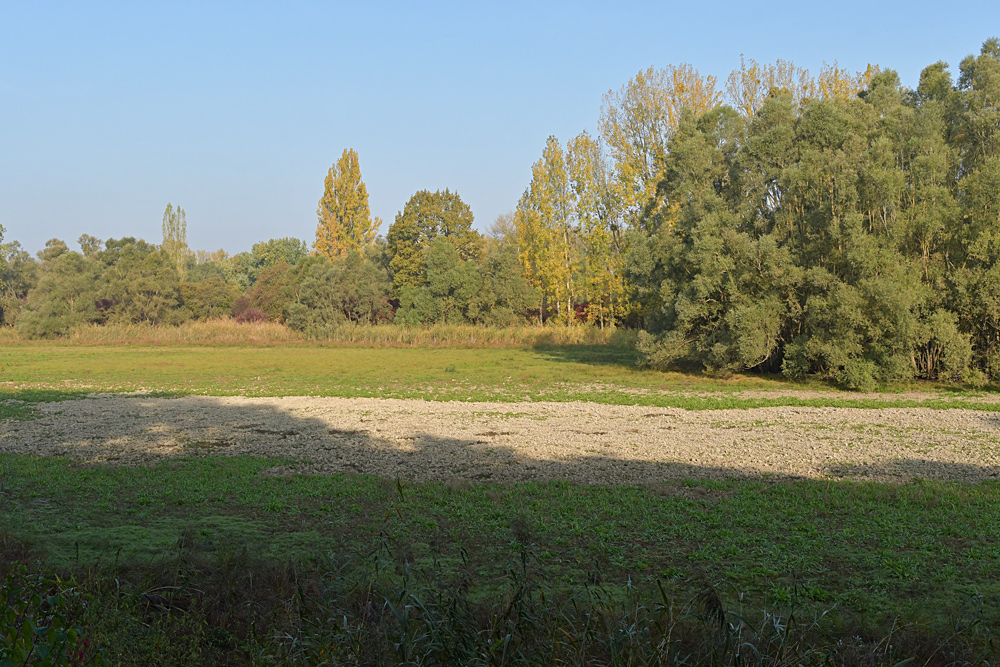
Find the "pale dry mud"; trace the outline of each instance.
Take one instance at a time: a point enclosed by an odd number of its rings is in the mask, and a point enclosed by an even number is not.
[[[274,467],[270,474],[358,472],[408,480],[508,482],[557,479],[596,484],[651,484],[678,479],[772,478],[856,479],[903,482],[920,478],[971,482],[1000,478],[1000,413],[959,409],[896,408],[880,409],[783,407],[703,411],[573,402],[484,403],[360,398],[285,397],[281,398],[208,397],[160,398],[100,395],[88,399],[40,404],[38,419],[0,422],[0,452],[67,456],[84,462],[141,465],[181,456],[240,455],[294,458],[294,463]]]

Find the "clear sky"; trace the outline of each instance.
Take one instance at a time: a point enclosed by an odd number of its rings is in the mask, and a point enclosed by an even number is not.
[[[169,201],[186,209],[191,248],[238,252],[268,238],[295,236],[312,242],[325,173],[346,147],[357,149],[373,212],[384,220],[382,235],[411,194],[420,189],[457,191],[472,208],[481,229],[515,205],[550,133],[564,141],[585,129],[596,134],[602,95],[647,67],[687,62],[723,80],[745,54],[762,62],[784,57],[816,72],[825,60],[859,71],[870,62],[898,70],[905,85],[915,86],[921,68],[942,59],[956,72],[960,60],[1000,31],[1000,2],[967,1],[948,11],[942,3],[815,2],[563,2],[334,2],[61,3],[0,1],[0,223],[32,253],[53,236],[74,244],[83,232],[102,238],[136,236],[159,243],[162,212]]]

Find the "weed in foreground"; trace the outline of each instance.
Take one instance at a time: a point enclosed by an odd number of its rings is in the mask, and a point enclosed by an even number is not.
[[[243,547],[208,559],[182,536],[172,556],[174,567],[132,564],[80,569],[70,578],[32,575],[19,566],[4,589],[9,619],[33,618],[31,634],[33,655],[61,656],[64,662],[16,661],[11,664],[110,664],[327,665],[788,665],[990,664],[998,657],[991,630],[982,623],[988,601],[973,595],[953,613],[952,632],[943,635],[892,619],[884,626],[869,627],[864,621],[843,614],[834,606],[805,618],[795,600],[775,607],[753,605],[746,597],[704,580],[657,579],[652,587],[638,588],[631,581],[594,583],[566,589],[557,584],[531,545],[521,548],[500,581],[480,581],[465,552],[451,565],[438,561],[420,571],[399,555],[407,549],[385,532],[373,551],[350,557],[335,553],[307,562],[275,563]]]

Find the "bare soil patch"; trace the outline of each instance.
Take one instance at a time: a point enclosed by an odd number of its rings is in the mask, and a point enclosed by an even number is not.
[[[244,455],[294,458],[298,463],[270,471],[274,474],[358,472],[417,480],[502,482],[553,479],[606,484],[654,484],[668,480],[761,477],[845,478],[902,482],[918,478],[969,481],[1000,478],[1000,414],[972,410],[912,408],[872,409],[787,407],[707,411],[578,403],[479,403],[384,399],[295,397],[273,398],[214,397],[156,398],[101,395],[82,400],[39,404],[39,419],[0,423],[0,452],[71,456],[82,461],[142,465],[177,456]]]

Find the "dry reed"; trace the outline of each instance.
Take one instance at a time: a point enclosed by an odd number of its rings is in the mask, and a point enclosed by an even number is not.
[[[272,322],[240,323],[229,317],[204,321],[190,321],[178,326],[160,326],[148,324],[121,324],[87,325],[76,328],[66,337],[48,343],[86,346],[121,345],[158,346],[185,345],[228,345],[271,346],[296,344],[371,347],[514,347],[578,345],[630,345],[634,343],[635,331],[619,329],[600,329],[589,325],[565,326],[543,326],[491,327],[475,325],[437,325],[425,327],[407,327],[389,324],[375,325],[344,324],[330,330],[320,339],[310,339],[282,324]],[[23,338],[12,328],[0,326],[0,344],[36,343]]]

